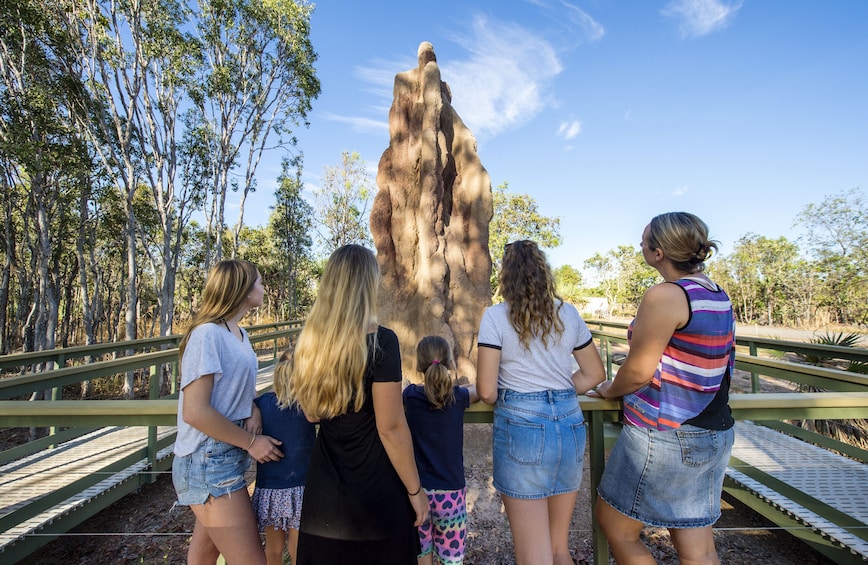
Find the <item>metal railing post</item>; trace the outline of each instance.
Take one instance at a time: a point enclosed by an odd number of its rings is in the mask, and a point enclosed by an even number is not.
[[[751,372],[751,393],[759,393],[761,389],[760,387],[759,376],[756,372]],[[757,357],[757,346],[755,342],[751,342],[749,346],[750,356],[753,357]]]
[[[593,563],[598,564],[608,564],[608,542],[599,525],[593,515],[593,508],[597,497],[596,492],[601,479],[605,462],[605,445],[603,412],[594,410],[589,413],[588,426],[590,473],[591,507],[592,521]]]
[[[145,478],[143,482],[152,483],[156,482],[157,458],[157,426],[148,426],[147,451],[147,458],[149,463],[150,475]],[[161,380],[161,365],[152,365],[149,369],[149,400],[156,400],[160,398]]]
[[[53,401],[62,400],[62,386],[56,386],[51,388],[51,400]],[[65,365],[65,355],[60,352],[53,363],[52,361],[53,369],[57,369]],[[59,430],[57,426],[50,426],[48,432],[49,437],[57,434]],[[52,450],[57,444],[52,444],[47,447]]]

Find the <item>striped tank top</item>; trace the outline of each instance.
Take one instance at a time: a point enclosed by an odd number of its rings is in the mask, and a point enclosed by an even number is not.
[[[687,296],[690,314],[686,326],[675,331],[664,351],[651,382],[623,399],[624,418],[627,423],[640,427],[667,430],[677,429],[686,421],[697,416],[708,407],[718,391],[725,376],[732,374],[735,358],[734,340],[735,332],[732,303],[723,289],[710,290],[690,278],[684,278],[674,282],[684,290]],[[632,322],[628,331],[628,342],[632,335]]]

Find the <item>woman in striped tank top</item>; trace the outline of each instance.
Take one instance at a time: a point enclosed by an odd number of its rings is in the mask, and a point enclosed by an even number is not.
[[[720,517],[720,493],[733,442],[733,421],[728,404],[729,383],[734,364],[734,321],[731,301],[723,290],[702,273],[705,261],[717,248],[717,243],[709,239],[707,225],[690,213],[676,212],[655,216],[643,232],[641,248],[645,261],[659,272],[666,281],[650,288],[644,295],[628,333],[630,352],[614,380],[603,383],[588,395],[612,399],[623,398],[623,430],[610,455],[598,491],[595,515],[619,564],[651,564],[655,561],[639,536],[645,525],[668,528],[681,563],[719,564],[710,527]]]

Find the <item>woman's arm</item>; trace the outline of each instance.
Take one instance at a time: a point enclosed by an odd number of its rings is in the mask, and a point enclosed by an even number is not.
[[[613,381],[605,382],[596,389],[597,394],[608,399],[617,398],[636,391],[651,381],[665,349],[676,329],[686,324],[689,318],[689,306],[683,290],[675,284],[661,283],[650,288],[643,297],[634,320],[629,352]]]
[[[196,379],[183,388],[183,416],[185,422],[208,436],[228,444],[247,450],[250,455],[259,462],[278,460],[284,456],[277,446],[283,443],[269,436],[259,435],[238,426],[214,409],[210,403],[214,378],[212,373]]]
[[[416,514],[415,526],[420,526],[427,518],[429,506],[427,496],[422,488],[414,456],[412,441],[403,406],[401,386],[401,382],[373,382],[372,393],[377,431],[392,464],[404,485]]]
[[[605,370],[603,366],[602,361],[596,346],[593,341],[582,349],[574,350],[573,355],[579,365],[579,369],[572,374],[572,381],[577,394],[583,394],[605,380]]]
[[[251,416],[244,421],[244,429],[252,433],[257,434],[262,433],[262,421],[261,412],[255,401],[252,404]]]
[[[489,347],[479,346],[478,349],[476,389],[479,397],[485,404],[494,404],[497,399],[497,384],[501,354],[501,350]]]

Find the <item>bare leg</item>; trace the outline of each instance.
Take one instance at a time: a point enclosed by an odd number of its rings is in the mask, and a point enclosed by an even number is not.
[[[275,528],[271,526],[265,526],[265,549],[267,565],[283,565],[283,556],[286,543],[287,532]],[[292,564],[295,565],[294,559]]]
[[[190,505],[197,519],[197,525],[201,524],[207,536],[229,564],[266,565],[266,560],[249,497],[244,489],[215,498],[210,498],[204,505]],[[189,564],[196,565],[215,562],[189,560]]]
[[[594,513],[595,518],[609,542],[612,553],[618,565],[655,565],[656,562],[648,549],[640,538],[643,524],[617,511],[602,499],[598,497],[595,504]]]
[[[417,557],[417,565],[433,565],[433,557],[434,553],[432,552],[427,554],[423,556]]]
[[[682,565],[720,565],[719,557],[716,552],[711,525],[704,528],[680,529],[669,528],[670,535]]]
[[[514,544],[516,561],[517,565],[549,565],[553,563],[553,554],[551,544],[551,534],[549,524],[549,512],[547,499],[517,499],[501,495],[510,525]]]
[[[574,565],[569,550],[569,529],[575,507],[578,492],[571,492],[547,498],[550,536],[554,565]]]
[[[294,528],[290,528],[290,529],[287,533],[287,550],[289,554],[291,561],[291,565],[297,565],[297,556],[298,540],[299,534],[298,530]]]
[[[187,561],[188,565],[215,565],[219,555],[219,551],[209,536],[206,529],[197,518],[195,521],[193,532],[187,554]]]

